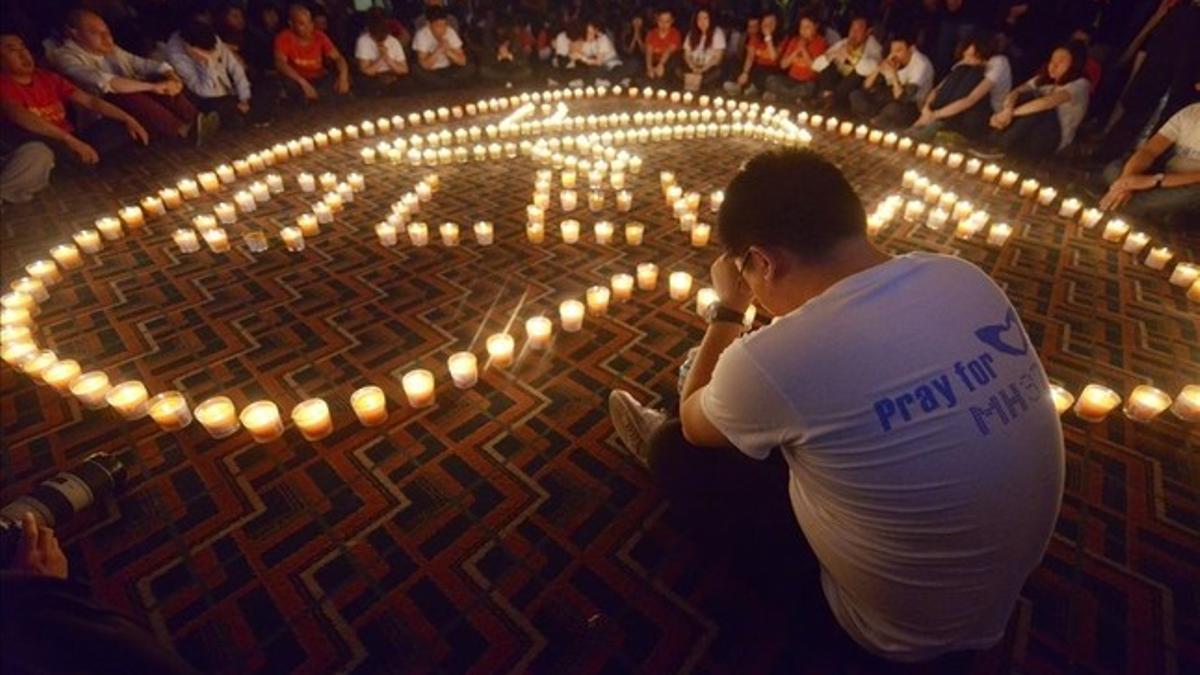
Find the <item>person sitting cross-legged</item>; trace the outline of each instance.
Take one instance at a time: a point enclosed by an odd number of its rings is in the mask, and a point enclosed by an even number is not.
[[[533,69],[530,63],[529,49],[522,43],[520,29],[512,20],[497,20],[496,25],[486,40],[480,60],[480,78],[486,82],[511,87],[526,82],[533,77]]]
[[[429,7],[425,13],[426,24],[416,31],[413,38],[412,49],[417,55],[418,65],[414,72],[416,79],[427,88],[436,89],[457,88],[475,76],[468,64],[468,59],[459,34],[449,25],[447,10],[443,7],[435,5]]]
[[[754,579],[769,577],[764,590],[790,610],[807,612],[826,602],[833,618],[805,625],[804,632],[835,622],[864,651],[891,661],[918,662],[989,648],[1001,642],[1027,577],[1038,566],[1055,527],[1063,492],[1065,441],[1047,376],[1014,308],[999,286],[974,264],[956,257],[920,252],[892,257],[876,248],[866,234],[866,215],[858,195],[835,165],[810,150],[773,150],[749,159],[728,184],[715,226],[723,252],[711,266],[712,285],[719,299],[708,311],[708,325],[682,387],[677,416],[645,407],[626,391],[612,391],[609,404],[614,426],[624,446],[649,472],[707,559],[731,556]],[[742,316],[753,302],[775,320],[745,335]],[[819,566],[802,564],[814,554]]]
[[[849,94],[862,86],[863,79],[874,71],[882,57],[882,47],[870,33],[870,26],[866,16],[856,16],[851,19],[846,37],[836,42],[820,56],[813,60],[812,68],[819,73],[817,84],[819,100],[826,108],[845,109],[849,107]]]
[[[1103,177],[1110,187],[1100,202],[1101,208],[1125,213],[1170,225],[1200,227],[1200,103],[1193,103],[1175,114],[1124,162],[1115,161],[1108,166]],[[1195,86],[1200,92],[1200,81]]]
[[[902,128],[911,125],[919,116],[919,107],[933,86],[934,70],[929,58],[918,49],[914,35],[901,33],[891,37],[889,56],[880,61],[874,72],[866,77],[861,88],[851,93],[849,100],[854,116],[879,127]]]
[[[767,94],[764,98],[782,100],[790,103],[810,98],[816,92],[818,74],[813,65],[815,60],[827,50],[827,44],[820,32],[820,27],[816,19],[809,15],[802,15],[797,22],[797,34],[788,40],[783,46],[779,65],[783,73],[771,76],[766,82]]]
[[[691,27],[683,41],[683,57],[677,74],[685,88],[694,91],[715,86],[720,82],[722,73],[722,62],[727,45],[724,30],[716,25],[709,10],[700,8],[694,14]]]
[[[316,27],[311,11],[304,5],[294,4],[289,7],[289,27],[277,33],[274,39],[274,57],[276,69],[284,79],[289,95],[299,95],[304,101],[315,102],[333,95],[344,95],[350,91],[351,84],[348,64],[326,33]],[[335,76],[330,76],[325,64],[326,60],[332,61],[337,71]]]
[[[215,33],[211,25],[197,21],[191,21],[169,39],[166,48],[168,60],[184,82],[201,111],[218,113],[222,124],[229,126],[242,126],[250,122],[261,123],[269,118],[278,90],[271,95],[252,96],[252,87],[242,62]]]
[[[77,88],[57,73],[37,68],[33,57],[20,36],[9,32],[0,32],[0,110],[3,114],[3,131],[0,135],[0,152],[4,154],[3,167],[0,171],[0,202],[16,203],[29,201],[34,194],[47,186],[55,163],[56,150],[61,146],[84,164],[96,164],[103,157],[134,139],[143,144],[149,141],[148,132],[130,114],[110,103]],[[69,118],[67,102],[98,114],[103,118],[93,123],[82,133],[77,132]]]
[[[357,39],[355,49],[355,57],[358,67],[358,89],[378,95],[402,93],[408,89],[409,68],[402,45],[390,32],[387,17],[381,8],[375,7],[367,13],[365,30]]]
[[[655,16],[655,25],[645,34],[645,50],[644,79],[651,83],[667,79],[669,74],[673,74],[682,44],[682,37],[679,31],[674,25],[674,13],[669,9],[659,9]]]

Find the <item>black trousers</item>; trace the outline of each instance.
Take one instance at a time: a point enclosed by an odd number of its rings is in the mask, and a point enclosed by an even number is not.
[[[861,120],[869,120],[873,126],[894,129],[908,128],[919,116],[920,112],[915,102],[897,100],[893,97],[891,89],[881,76],[870,89],[860,87],[851,93],[849,99],[854,116]]]
[[[419,85],[426,89],[438,89],[442,90],[458,88],[473,80],[475,76],[475,68],[469,65],[465,66],[451,65],[441,69],[428,70],[418,65],[411,70],[411,75]]]
[[[852,71],[849,75],[843,75],[834,65],[830,65],[820,72],[817,83],[818,91],[825,95],[832,97],[834,108],[841,110],[848,110],[850,106],[850,96],[852,92],[862,88],[864,77]]]
[[[1051,109],[1028,115],[1013,118],[1013,122],[996,137],[996,144],[1008,154],[1030,158],[1051,156],[1057,152],[1061,138],[1061,127],[1056,109]],[[1027,92],[1019,95],[1017,106],[1035,98],[1034,94]]]

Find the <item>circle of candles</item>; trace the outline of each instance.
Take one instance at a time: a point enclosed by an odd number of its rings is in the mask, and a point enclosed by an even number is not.
[[[401,381],[409,405],[414,408],[423,408],[433,406],[436,401],[436,391],[434,375],[430,371],[423,369],[415,369],[404,374]]]
[[[450,222],[446,222],[439,226],[439,232],[441,239],[443,245],[448,247],[457,246],[459,242],[460,232],[458,224]]]
[[[359,421],[363,426],[370,427],[378,426],[386,422],[389,416],[386,396],[381,388],[370,384],[354,391],[350,398],[351,405]]]
[[[630,299],[632,296],[635,280],[632,275],[625,273],[613,274],[610,280],[612,292],[612,299],[618,302],[624,302]]]
[[[79,249],[85,253],[94,254],[101,250],[102,244],[100,235],[95,229],[85,229],[77,232],[72,237]]]
[[[232,400],[224,396],[217,396],[205,400],[195,407],[193,414],[213,439],[225,438],[237,432],[242,426]]]
[[[502,368],[511,365],[513,360],[514,348],[514,340],[512,336],[506,333],[497,333],[488,337],[486,341],[486,349],[489,355],[491,364]]]
[[[315,441],[325,438],[333,432],[333,426],[328,404],[322,398],[310,398],[299,403],[291,410],[291,419],[306,440]]]
[[[49,298],[49,293],[44,282],[38,279],[31,277],[21,277],[13,282],[10,286],[14,291],[21,292],[28,294],[37,302],[43,302]]]
[[[543,349],[548,345],[552,332],[552,324],[551,320],[543,316],[535,316],[526,320],[525,325],[528,346],[533,349]]]
[[[55,262],[51,260],[41,259],[29,264],[24,268],[30,277],[36,279],[47,286],[51,286],[61,281],[63,277]]]
[[[1169,283],[1173,285],[1186,288],[1192,285],[1200,276],[1200,266],[1186,262],[1181,262],[1175,266],[1169,279]]]
[[[669,295],[672,300],[681,301],[689,298],[692,284],[692,276],[688,273],[681,270],[670,273],[668,280],[669,284]]]
[[[193,417],[183,394],[177,391],[168,391],[158,394],[150,399],[147,406],[150,417],[165,431],[176,431],[184,428],[191,424]]]
[[[585,311],[585,307],[583,303],[577,300],[568,300],[561,303],[559,307],[560,321],[562,327],[565,332],[578,332],[582,327]]]
[[[658,275],[658,266],[652,263],[642,263],[637,265],[636,274],[638,289],[643,290],[651,291],[656,288]]]
[[[1056,384],[1050,384],[1050,392],[1052,401],[1055,407],[1056,413],[1061,416],[1066,410],[1070,409],[1075,400],[1075,398],[1068,390],[1061,386]]]
[[[453,382],[457,388],[466,389],[474,386],[478,378],[477,357],[470,351],[461,351],[453,354],[448,358],[447,365]]]
[[[277,439],[283,434],[284,426],[277,406],[273,401],[261,400],[247,405],[241,412],[238,418],[241,424],[248,431],[255,442],[262,444],[268,443]]]
[[[57,361],[46,368],[41,375],[44,382],[64,395],[68,393],[71,382],[81,375],[81,369],[79,363],[71,358]]]
[[[593,316],[601,316],[606,314],[608,309],[611,293],[610,289],[605,286],[592,286],[587,289],[585,296],[588,312]]]
[[[135,420],[145,416],[147,412],[148,393],[146,387],[139,381],[133,380],[123,382],[111,388],[105,395],[106,402],[126,420]]]
[[[560,223],[560,230],[563,243],[568,244],[574,244],[578,241],[580,233],[580,223],[576,220],[565,220]]]
[[[182,228],[174,231],[171,237],[182,253],[192,253],[197,252],[200,248],[199,239],[195,231],[189,228]]]
[[[644,225],[639,222],[628,222],[625,227],[625,239],[627,244],[633,246],[638,246],[642,244],[644,235]]]
[[[49,250],[52,257],[59,265],[65,269],[74,269],[83,266],[83,260],[79,250],[75,245],[63,243],[55,246]]]
[[[474,224],[473,228],[475,235],[478,244],[486,246],[492,244],[494,239],[494,227],[492,223],[487,221],[479,221]]]
[[[1171,411],[1177,418],[1186,422],[1200,422],[1200,385],[1190,384],[1183,387],[1171,407]]]
[[[1163,270],[1174,254],[1168,247],[1161,246],[1151,248],[1149,253],[1143,262],[1144,265],[1152,269],[1159,270]]]
[[[92,371],[80,375],[69,383],[69,390],[83,406],[89,409],[100,409],[106,405],[105,397],[111,387],[108,376],[103,371]]]
[[[297,228],[292,226],[281,228],[280,235],[288,252],[299,252],[305,250],[305,241],[303,233]]]
[[[214,253],[224,253],[230,250],[227,232],[220,228],[214,228],[204,232],[203,237],[210,250]]]
[[[614,228],[612,223],[607,221],[599,221],[593,225],[593,230],[596,243],[602,245],[607,245],[611,244],[614,232]]]
[[[1148,385],[1139,385],[1131,393],[1125,403],[1123,411],[1128,418],[1138,422],[1149,422],[1171,406],[1172,400],[1170,396],[1158,388]]]
[[[1107,387],[1096,384],[1089,384],[1084,388],[1075,404],[1074,409],[1077,416],[1086,421],[1094,423],[1102,422],[1106,417],[1121,401],[1121,397],[1115,392]]]

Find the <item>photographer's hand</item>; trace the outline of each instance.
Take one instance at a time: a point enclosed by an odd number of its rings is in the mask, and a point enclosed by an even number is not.
[[[68,562],[59,544],[52,528],[38,526],[32,513],[26,513],[22,519],[22,536],[11,564],[12,569],[40,575],[66,579],[68,575]]]

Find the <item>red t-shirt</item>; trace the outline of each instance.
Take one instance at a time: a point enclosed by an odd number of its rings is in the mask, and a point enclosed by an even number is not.
[[[761,66],[776,66],[778,62],[778,56],[775,58],[771,58],[762,34],[757,34],[750,37],[747,43],[747,47],[754,55],[754,65]],[[778,46],[776,46],[777,56],[779,52]]]
[[[302,43],[297,35],[289,29],[285,29],[276,35],[274,43],[274,50],[285,57],[291,67],[307,80],[316,80],[325,75],[324,57],[333,55],[336,50],[332,42],[324,32],[315,29],[311,38],[307,43]]]
[[[652,54],[656,54],[664,53],[671,49],[678,50],[682,45],[682,37],[679,31],[675,27],[671,27],[665,36],[661,34],[656,26],[650,30],[646,36],[645,41],[647,51]]]
[[[812,69],[810,64],[805,63],[799,59],[794,59],[788,70],[789,78],[802,82],[814,81],[818,76],[817,72]],[[807,43],[807,51],[810,58],[815,59],[826,51],[827,47],[826,41],[818,34]],[[797,46],[800,39],[797,35],[786,42],[781,53],[785,55],[790,53],[793,48]]]
[[[73,131],[67,112],[66,103],[77,88],[64,78],[53,72],[40,69],[35,69],[30,84],[26,85],[19,84],[8,75],[0,75],[0,100],[17,104],[68,133]]]

